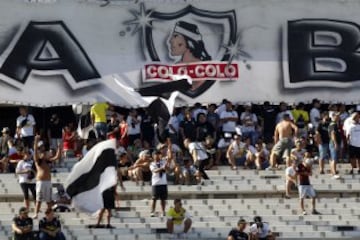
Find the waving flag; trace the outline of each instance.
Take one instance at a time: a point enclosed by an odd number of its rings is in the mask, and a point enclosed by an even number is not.
[[[74,165],[74,166],[66,180],[65,184],[66,192],[72,199],[72,206],[79,210],[90,213],[94,213],[104,207],[102,194],[105,190],[117,184],[116,158],[115,153],[116,144],[115,139],[103,141],[95,145],[84,157],[81,161]]]

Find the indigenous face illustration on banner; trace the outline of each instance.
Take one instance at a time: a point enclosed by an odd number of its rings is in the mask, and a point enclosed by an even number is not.
[[[188,96],[194,98],[200,95],[213,85],[215,81],[236,81],[239,77],[239,68],[238,63],[232,62],[233,58],[239,54],[238,45],[236,15],[234,10],[223,12],[216,12],[201,10],[190,5],[176,12],[171,13],[154,11],[145,9],[143,2],[140,6],[140,12],[133,14],[137,19],[125,23],[127,24],[137,24],[144,42],[143,50],[148,62],[144,67],[142,74],[142,86],[148,86],[159,82],[166,83],[185,78],[192,80],[192,85],[190,89],[180,88],[179,91]],[[158,95],[155,87],[154,89],[154,95]]]

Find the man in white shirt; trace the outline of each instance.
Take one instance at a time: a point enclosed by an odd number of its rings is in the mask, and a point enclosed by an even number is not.
[[[20,116],[16,119],[16,138],[20,139],[21,138],[24,144],[24,147],[32,148],[34,140],[35,128],[36,123],[34,118],[33,115],[28,113],[28,109],[26,106],[23,106],[19,107]]]
[[[132,109],[131,111],[130,109],[129,115],[127,118],[128,129],[129,145],[133,145],[134,141],[141,138],[141,132],[140,128],[141,120],[141,116],[139,115],[138,114],[136,109]]]
[[[226,105],[226,110],[221,113],[220,116],[220,123],[222,126],[222,132],[225,133],[229,133],[234,134],[236,131],[236,126],[239,119],[238,114],[237,112],[233,110],[231,102],[227,102]]]
[[[352,169],[351,169],[349,173],[353,175],[354,168],[358,167],[358,172],[360,175],[360,115],[357,111],[352,117],[352,124],[347,128],[346,135],[349,145],[349,156]]]
[[[318,125],[321,120],[320,109],[319,111],[321,104],[319,99],[313,99],[312,104],[313,104],[313,108],[310,111],[310,120],[314,129],[317,129]]]
[[[155,217],[155,212],[156,202],[159,198],[161,202],[162,215],[165,216],[166,214],[165,209],[166,205],[166,201],[168,197],[167,180],[166,172],[169,171],[170,165],[169,167],[170,162],[162,158],[162,154],[160,150],[155,150],[153,153],[153,162],[151,162],[150,167],[152,174],[151,185],[152,183],[152,196],[151,217]],[[171,157],[168,157],[168,160],[171,160]],[[168,152],[171,154],[171,151]]]

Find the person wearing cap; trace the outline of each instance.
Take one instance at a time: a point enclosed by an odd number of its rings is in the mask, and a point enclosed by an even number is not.
[[[232,134],[230,133],[224,133],[217,143],[216,157],[215,164],[219,166],[225,163],[225,161],[227,161],[226,153],[229,146],[232,142]]]
[[[265,222],[262,221],[262,217],[258,216],[255,216],[254,218],[254,222],[250,227],[250,239],[255,240],[275,240],[275,237],[272,232],[270,228],[269,223]]]
[[[174,202],[174,206],[169,208],[167,212],[167,229],[170,234],[180,234],[179,238],[185,238],[187,234],[191,227],[192,223],[191,217],[188,211],[184,210],[186,209],[182,207],[182,204],[181,199],[175,199]]]
[[[249,240],[249,236],[248,235],[245,231],[247,224],[246,220],[242,219],[240,219],[237,224],[237,227],[232,229],[229,233],[227,239],[228,240]]]
[[[28,211],[26,207],[20,207],[18,215],[13,218],[12,222],[13,240],[32,240],[34,235],[33,232],[33,220],[29,217],[28,216]]]
[[[172,153],[171,149],[166,153],[168,154],[167,159],[163,158],[161,150],[155,150],[152,155],[153,155],[153,160],[150,165],[150,169],[152,173],[151,181],[152,187],[152,198],[151,213],[151,217],[155,216],[156,201],[160,198],[161,204],[162,215],[165,216],[166,201],[168,197],[168,193],[167,180],[166,172],[168,172],[170,168],[170,161],[172,158]]]
[[[144,150],[139,153],[139,157],[135,162],[133,165],[128,168],[128,172],[129,178],[136,182],[136,184],[139,184],[143,186],[145,181],[149,181],[151,177],[150,165],[151,155],[149,151],[150,150]]]
[[[330,155],[330,166],[331,174],[333,179],[339,179],[340,177],[338,174],[337,168],[336,168],[338,160],[339,160],[340,152],[342,148],[342,136],[340,127],[339,122],[339,112],[335,111],[330,112],[329,113],[331,120],[331,121],[328,128],[328,133],[330,137],[329,145]]]
[[[41,204],[44,200],[47,204],[47,208],[50,209],[52,206],[52,193],[51,172],[51,168],[50,164],[60,159],[61,155],[61,151],[62,147],[59,144],[56,154],[53,156],[45,150],[44,142],[40,140],[40,135],[36,135],[34,143],[34,152],[33,156],[35,164],[37,170],[36,179],[36,199],[35,214],[33,217],[35,220],[38,216],[39,211],[40,213]]]
[[[19,108],[20,115],[16,120],[16,138],[18,139],[22,139],[23,142],[25,147],[27,147],[32,148],[33,146],[34,137],[35,133],[35,128],[36,124],[35,119],[32,114],[28,114],[28,109],[26,106],[22,106],[20,107]]]
[[[300,202],[300,207],[303,215],[307,215],[307,213],[304,206],[304,201],[305,197],[310,197],[312,200],[312,214],[317,215],[321,214],[316,210],[316,195],[315,191],[313,187],[310,183],[310,176],[312,176],[312,170],[313,160],[309,158],[305,158],[302,162],[298,164],[296,169],[296,173],[298,177],[298,182],[299,186],[298,187]]]

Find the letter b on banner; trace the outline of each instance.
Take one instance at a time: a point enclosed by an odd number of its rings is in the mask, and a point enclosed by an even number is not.
[[[300,85],[306,86],[308,82],[310,87],[312,82],[317,82],[320,87],[321,82],[332,82],[348,83],[353,81],[360,80],[360,54],[358,51],[360,40],[360,27],[354,23],[341,21],[327,20],[304,19],[306,20],[288,21],[288,55],[290,84],[295,84],[304,83]]]

